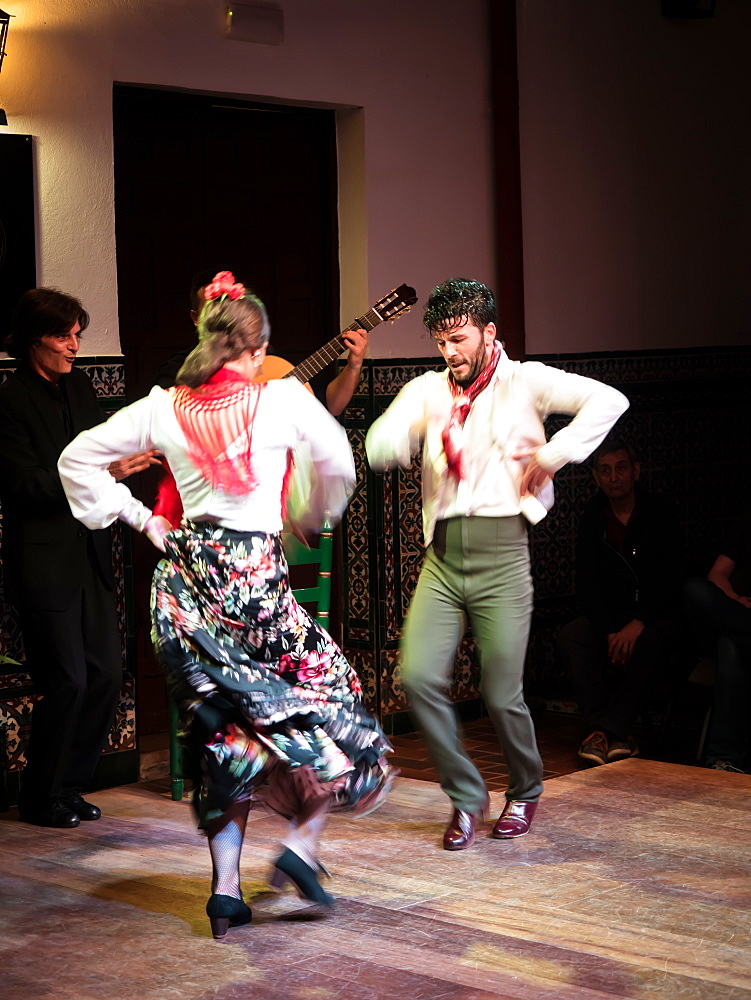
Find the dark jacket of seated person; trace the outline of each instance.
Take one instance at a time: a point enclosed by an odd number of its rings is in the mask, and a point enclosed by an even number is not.
[[[636,484],[634,510],[627,524],[623,525],[613,513],[608,498],[601,492],[594,496],[585,509],[579,527],[576,548],[576,596],[582,612],[598,632],[605,634],[615,633],[636,618],[647,626],[660,618],[672,617],[678,613],[680,589],[684,574],[683,534],[676,509],[660,496],[651,494]]]

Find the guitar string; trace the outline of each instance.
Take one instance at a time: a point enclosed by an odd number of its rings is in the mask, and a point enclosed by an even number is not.
[[[364,316],[358,318],[331,341],[319,348],[314,354],[287,373],[284,378],[295,377],[303,383],[307,382],[315,375],[341,354],[344,348],[343,341],[343,334],[359,328],[365,329],[369,332],[384,321],[375,308],[371,308]],[[398,312],[386,318],[397,318]],[[325,359],[321,365],[321,359]]]

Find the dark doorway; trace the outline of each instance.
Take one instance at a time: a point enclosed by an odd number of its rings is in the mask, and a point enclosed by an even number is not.
[[[116,229],[120,335],[129,401],[146,394],[155,383],[158,370],[175,352],[189,349],[195,341],[188,293],[192,275],[204,269],[230,270],[256,292],[267,305],[272,327],[271,352],[297,364],[337,333],[339,301],[335,116],[333,111],[261,104],[219,97],[115,85],[113,97]],[[167,729],[167,702],[163,679],[151,651],[148,614],[149,584],[157,553],[139,536],[134,536],[135,621],[134,650],[138,683],[137,705],[139,732],[144,735]],[[152,503],[157,477],[145,474],[133,489],[146,503]]]

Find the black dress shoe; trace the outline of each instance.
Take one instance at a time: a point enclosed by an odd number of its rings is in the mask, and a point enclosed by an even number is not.
[[[62,804],[78,816],[80,820],[89,821],[98,820],[101,816],[101,810],[96,806],[84,800],[80,794],[76,793],[64,793],[61,797]]]
[[[443,839],[443,846],[445,850],[456,851],[466,849],[474,843],[476,818],[474,814],[456,808],[445,831]]]
[[[45,827],[64,828],[76,828],[80,822],[79,816],[57,797],[41,803],[23,805],[19,809],[20,818],[24,822]]]

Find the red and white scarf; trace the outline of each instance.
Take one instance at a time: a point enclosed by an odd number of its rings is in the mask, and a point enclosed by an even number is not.
[[[495,340],[490,361],[472,384],[466,389],[459,384],[450,369],[448,373],[448,385],[454,400],[448,422],[442,433],[442,440],[448,468],[448,475],[460,480],[464,477],[461,447],[461,430],[466,422],[474,399],[487,387],[497,367],[502,351],[500,343]]]
[[[252,383],[242,376],[228,368],[222,368],[209,378],[206,383],[194,389],[181,385],[172,390],[176,418],[188,442],[188,454],[196,466],[208,481],[225,491],[236,495],[251,492],[256,483],[252,468],[252,440],[253,426],[264,383]],[[247,431],[247,440],[237,454],[230,457],[228,451]]]
[[[237,495],[251,493],[257,481],[252,468],[252,439],[254,423],[261,395],[266,383],[253,383],[230,369],[222,368],[209,378],[206,383],[194,389],[179,385],[172,390],[175,415],[188,443],[188,455],[207,480],[224,491]],[[164,516],[175,526],[182,521],[183,507],[170,467],[165,466],[165,474],[159,487],[154,512]],[[290,453],[282,491],[282,505],[284,509],[292,467],[292,459]],[[237,454],[230,456],[227,451],[247,432],[247,441]]]

